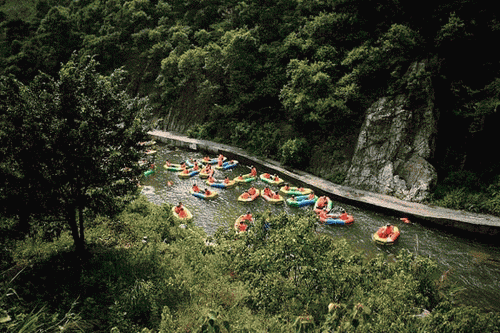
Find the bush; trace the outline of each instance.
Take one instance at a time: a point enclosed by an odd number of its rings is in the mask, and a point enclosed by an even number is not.
[[[89,226],[91,256],[85,261],[75,261],[72,255],[60,252],[70,243],[69,235],[48,243],[39,237],[34,241],[19,241],[12,258],[20,264],[29,261],[16,284],[0,283],[0,320],[12,319],[11,324],[24,325],[36,320],[34,328],[53,327],[55,318],[70,312],[71,317],[56,320],[62,323],[77,322],[81,330],[91,332],[204,332],[208,331],[233,332],[331,332],[396,332],[454,332],[473,322],[478,331],[499,332],[499,314],[485,314],[474,308],[447,307],[434,281],[436,265],[432,260],[403,251],[390,262],[382,255],[369,259],[352,248],[345,239],[334,240],[328,235],[316,233],[317,221],[313,213],[295,215],[263,213],[255,215],[255,225],[244,235],[236,235],[233,228],[220,228],[213,237],[215,246],[207,246],[204,240],[207,236],[202,229],[191,226],[180,228],[172,219],[169,205],[154,205],[141,197],[115,218],[100,218]],[[5,294],[9,287],[30,298],[23,307],[18,307],[22,302],[7,302]],[[429,308],[431,312],[425,319],[414,316]],[[148,235],[147,242],[143,242],[143,235]]]
[[[280,149],[280,161],[282,165],[300,168],[304,168],[308,164],[310,156],[310,152],[311,148],[306,139],[304,138],[296,138],[294,139],[289,139]]]
[[[187,131],[186,130],[186,135],[191,138],[200,139],[206,139],[213,138],[214,134],[216,133],[216,129],[214,129],[214,126],[212,122],[206,122],[202,124],[197,124],[191,125]]]

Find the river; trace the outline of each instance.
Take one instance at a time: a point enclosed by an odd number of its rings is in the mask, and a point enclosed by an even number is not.
[[[334,206],[341,207],[356,218],[354,224],[347,226],[338,226],[318,225],[318,231],[328,233],[334,238],[341,237],[346,239],[356,248],[371,256],[382,253],[390,258],[403,250],[426,257],[430,257],[437,262],[439,270],[446,274],[448,281],[463,290],[459,297],[462,303],[500,312],[500,247],[460,237],[442,230],[414,223],[407,224],[402,222],[399,216],[390,216],[348,205],[334,202]],[[180,179],[175,172],[165,170],[162,166],[167,159],[173,163],[179,163],[189,158],[201,160],[203,156],[201,152],[185,151],[159,144],[154,160],[158,166],[157,172],[142,181],[143,189],[142,193],[151,201],[157,204],[165,203],[176,204],[181,201],[194,215],[194,224],[201,227],[211,236],[219,227],[232,227],[236,218],[249,210],[254,213],[269,210],[273,213],[287,212],[289,214],[298,214],[307,213],[312,207],[293,208],[286,204],[272,205],[259,198],[250,203],[242,203],[237,201],[238,196],[250,187],[250,184],[239,185],[229,189],[209,188],[218,192],[219,196],[213,200],[203,200],[189,194],[189,190],[195,181],[201,189],[209,187],[198,176],[188,179]],[[397,225],[402,233],[394,246],[378,246],[371,240],[371,236],[378,228],[387,223]],[[226,175],[232,179],[238,175],[249,173],[250,165],[239,165],[236,169],[225,171],[216,171],[215,178],[222,180]],[[255,188],[263,189],[266,185],[263,181],[257,180],[251,183]],[[289,185],[294,186],[291,180]],[[276,186],[272,189],[279,190]]]

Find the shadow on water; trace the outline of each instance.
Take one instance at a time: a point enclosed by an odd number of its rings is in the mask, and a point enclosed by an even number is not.
[[[356,248],[371,256],[381,253],[392,256],[405,249],[412,253],[431,258],[437,262],[439,270],[445,274],[449,281],[464,289],[461,299],[465,303],[490,309],[500,312],[500,247],[471,239],[417,222],[407,224],[402,222],[399,216],[392,216],[337,202],[335,206],[342,207],[355,217],[355,223],[349,226],[338,226],[318,225],[318,231],[327,233],[334,238],[345,238]],[[211,236],[220,226],[231,227],[238,216],[249,210],[254,213],[262,213],[268,210],[277,214],[284,211],[290,214],[306,213],[312,209],[308,207],[296,208],[284,204],[272,205],[259,198],[250,203],[242,203],[237,201],[238,196],[249,188],[250,184],[244,184],[228,189],[211,188],[220,194],[215,200],[203,200],[189,194],[189,190],[195,182],[202,189],[207,188],[205,181],[196,176],[189,179],[180,179],[175,172],[164,170],[163,165],[167,159],[173,163],[179,163],[189,158],[200,160],[203,156],[201,152],[194,152],[176,149],[160,145],[155,160],[158,168],[156,173],[143,180],[143,192],[150,201],[159,204],[166,202],[172,204],[182,202],[193,213],[195,225],[202,227]],[[377,245],[371,240],[371,236],[378,228],[387,223],[397,225],[401,231],[401,235],[395,245],[387,247]],[[239,165],[236,169],[225,171],[216,170],[215,178],[221,180],[226,176],[232,179],[239,175],[248,173],[251,167],[247,165]],[[259,180],[250,183],[257,188],[263,189],[267,184]],[[274,190],[279,190],[277,186],[270,186]]]

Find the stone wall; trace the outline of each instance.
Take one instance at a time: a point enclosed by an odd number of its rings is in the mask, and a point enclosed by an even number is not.
[[[355,152],[344,184],[350,186],[361,189],[394,196],[407,201],[422,202],[429,196],[430,192],[437,181],[437,174],[435,168],[427,161],[432,157],[435,148],[434,142],[437,129],[437,122],[433,105],[433,93],[430,84],[426,84],[426,95],[410,102],[410,97],[401,95],[394,98],[381,98],[372,105],[366,112],[366,117],[359,136]],[[426,64],[414,64],[410,70],[418,70]]]

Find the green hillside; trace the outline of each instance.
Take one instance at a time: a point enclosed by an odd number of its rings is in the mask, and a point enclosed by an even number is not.
[[[453,208],[500,215],[500,163],[491,152],[499,138],[500,64],[496,49],[500,35],[500,22],[495,2],[458,0],[432,2],[351,0],[54,0],[0,1],[0,332],[500,332],[500,314],[458,304],[457,288],[447,282],[448,272],[437,272],[434,261],[406,252],[368,258],[345,243],[315,232],[315,216],[257,215],[254,228],[244,237],[222,227],[212,238],[190,224],[184,225],[173,217],[170,205],[156,206],[140,196],[136,185],[148,166],[137,163],[144,153],[145,130],[157,127],[242,147],[254,155],[270,157],[341,184],[344,180],[367,108],[381,97],[407,96],[407,109],[422,95],[430,95],[438,123],[435,151],[431,161],[440,176],[431,203]],[[407,70],[415,62],[426,66],[413,74]]]

